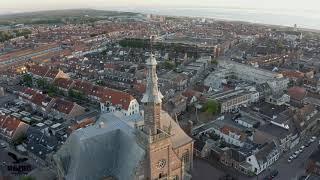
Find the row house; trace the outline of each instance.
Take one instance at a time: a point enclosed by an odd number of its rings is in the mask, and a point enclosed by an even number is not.
[[[308,104],[306,105],[305,105],[301,108],[295,110],[293,117],[293,122],[295,126],[301,135],[303,135],[310,131],[310,130],[315,129],[317,128],[317,124],[319,123],[320,114],[314,105]]]
[[[100,98],[100,103],[101,111],[104,112],[111,112],[118,111],[122,112],[125,116],[129,116],[134,114],[138,114],[140,113],[139,108],[139,104],[137,100],[131,95],[130,94],[112,89],[106,88],[104,95]]]
[[[81,106],[74,102],[64,100],[60,98],[56,98],[53,104],[51,109],[51,113],[56,116],[59,116],[65,119],[70,120],[68,119],[73,119],[78,116],[83,115],[85,112],[85,108]]]
[[[93,86],[91,91],[89,95],[88,96],[92,101],[99,102],[100,106],[101,112],[110,112],[119,111],[123,113],[123,114],[127,116],[140,113],[139,112],[139,105],[136,99],[128,93],[109,88],[95,85],[96,86]]]
[[[40,91],[29,88],[27,88],[20,92],[19,93],[19,99],[31,105],[33,109],[37,110],[48,116],[49,113],[51,113],[54,115],[60,115],[60,117],[62,117],[66,119],[71,119],[81,115],[85,113],[85,108],[73,102],[68,101],[60,99],[61,98],[52,98],[47,95],[42,94],[42,92]]]
[[[47,95],[41,94],[42,93],[38,93],[34,95],[33,95],[30,102],[31,102],[31,104],[34,110],[35,109],[36,109],[44,113],[47,113],[50,109],[54,101],[55,100]]]
[[[139,104],[137,100],[131,95],[125,92],[120,91],[113,89],[101,86],[93,85],[92,83],[85,81],[76,80],[72,82],[69,80],[60,80],[60,79],[55,82],[57,84],[58,88],[63,90],[66,91],[67,89],[71,89],[82,93],[87,96],[89,100],[100,103],[100,106],[101,112],[110,112],[119,111],[123,113],[125,115],[131,115],[140,113],[139,108]]]
[[[59,79],[55,79],[55,81],[53,83],[58,89],[62,91],[66,94],[67,94],[70,88],[74,85],[75,81],[74,81],[71,79],[61,78],[57,78]]]
[[[2,115],[0,113],[0,133],[2,136],[10,141],[12,141],[16,140],[25,135],[29,127],[29,125],[14,117],[10,116]]]
[[[77,80],[76,79],[72,87],[72,90],[74,90],[78,92],[80,92],[87,96],[90,95],[90,94],[92,91],[94,85],[91,83],[87,81]]]
[[[39,110],[40,111],[45,114],[46,114],[49,112],[50,108],[51,107],[54,100],[54,99],[46,95],[42,94],[42,92],[40,91],[29,88],[27,88],[19,92],[19,99],[31,105],[33,109]]]
[[[309,91],[315,93],[319,93],[320,91],[320,81],[316,79],[309,79],[305,78],[303,81],[303,86]]]
[[[244,144],[247,138],[248,138],[247,134],[246,134],[238,129],[235,128],[227,125],[225,125],[220,128],[218,127],[214,127],[213,130],[215,134],[216,134],[226,142],[226,143],[234,145],[240,147],[244,146]]]
[[[277,148],[274,142],[271,143],[265,144],[261,149],[254,153],[250,156],[246,158],[246,162],[251,165],[250,167],[250,171],[255,174],[257,175],[261,173],[261,172],[265,170],[269,167],[279,159],[280,153]]]
[[[29,67],[28,72],[32,74],[32,75],[35,79],[39,79],[44,78],[49,81],[54,81],[56,79],[60,78],[64,78],[69,79],[69,78],[68,74],[64,73],[62,70],[52,69],[46,66],[34,65]]]
[[[299,141],[299,137],[296,131],[292,127],[289,129],[284,128],[279,126],[280,125],[270,124],[266,124],[256,129],[253,135],[253,142],[257,144],[263,144],[268,143],[275,142],[280,152],[281,153],[289,150],[293,148]]]

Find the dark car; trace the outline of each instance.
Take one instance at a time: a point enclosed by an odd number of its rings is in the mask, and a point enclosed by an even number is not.
[[[264,177],[263,180],[272,180],[272,176],[271,178],[270,175],[268,175]]]
[[[277,170],[273,170],[270,174],[271,177],[273,178],[277,176],[279,172]]]

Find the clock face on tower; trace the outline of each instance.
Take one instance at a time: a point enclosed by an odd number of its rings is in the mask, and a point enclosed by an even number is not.
[[[164,159],[160,159],[162,160],[159,160],[157,164],[157,168],[160,169],[164,168],[166,164],[166,160]]]

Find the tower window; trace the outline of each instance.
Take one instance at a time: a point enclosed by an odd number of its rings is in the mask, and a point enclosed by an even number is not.
[[[189,159],[190,154],[189,156],[189,150],[187,150],[184,154],[183,152],[182,159],[183,163],[185,164],[189,163],[190,157]]]

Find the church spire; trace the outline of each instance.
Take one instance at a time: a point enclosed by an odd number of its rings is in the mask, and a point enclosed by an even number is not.
[[[149,59],[148,58],[146,63],[147,73],[147,80],[146,91],[141,101],[144,103],[154,103],[158,104],[162,102],[163,95],[161,93],[158,88],[158,78],[156,72],[156,67],[157,63],[155,58],[154,55],[151,55]]]
[[[150,58],[146,60],[147,75],[147,79],[146,92],[145,92],[141,101],[144,105],[144,119],[147,133],[150,135],[154,135],[158,132],[157,130],[161,128],[160,125],[160,119],[161,105],[163,96],[159,90],[158,85],[158,80],[156,72],[156,67],[157,63],[155,58],[153,54],[151,54]]]

